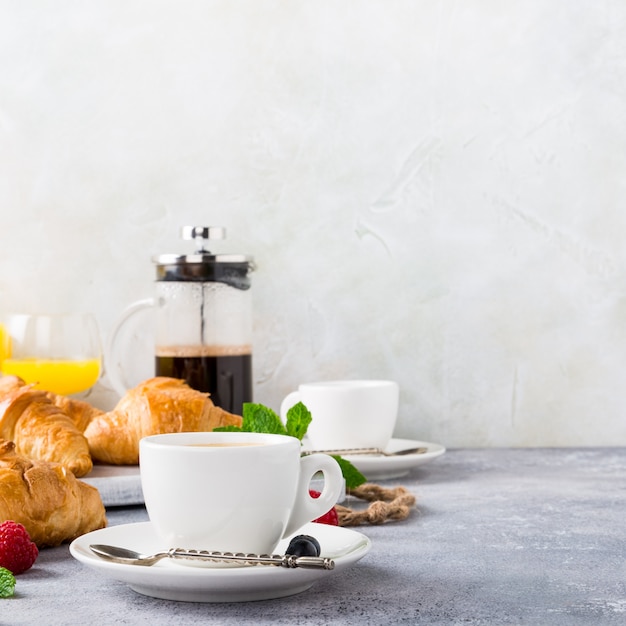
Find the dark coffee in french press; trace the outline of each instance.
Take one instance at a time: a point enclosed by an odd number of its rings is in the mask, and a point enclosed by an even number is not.
[[[155,368],[156,375],[184,379],[192,388],[209,393],[214,404],[230,412],[241,415],[244,402],[252,402],[252,332],[250,278],[249,273],[255,268],[251,257],[231,254],[213,254],[204,248],[204,241],[225,238],[225,229],[214,227],[185,227],[182,232],[183,238],[199,242],[199,248],[191,255],[161,255],[155,258],[157,266]]]

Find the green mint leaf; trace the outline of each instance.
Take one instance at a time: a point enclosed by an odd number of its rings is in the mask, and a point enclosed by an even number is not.
[[[16,580],[12,573],[7,569],[3,567],[0,567],[0,598],[5,598],[13,596],[16,582]]]
[[[271,409],[260,404],[250,403],[244,403],[243,408],[243,417],[242,430],[248,432],[266,433],[286,435],[287,431],[279,416]]]
[[[226,425],[228,426],[217,427],[212,430],[215,432],[242,432],[242,428],[239,427],[234,425]]]
[[[340,467],[346,483],[346,489],[351,489],[359,486],[367,481],[366,477],[349,461],[339,456],[333,455],[332,456],[338,463]]]
[[[298,402],[288,410],[286,418],[286,426],[287,434],[302,440],[307,431],[308,427],[312,420],[310,412],[302,402]]]

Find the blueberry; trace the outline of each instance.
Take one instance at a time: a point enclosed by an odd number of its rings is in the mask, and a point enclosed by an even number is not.
[[[308,535],[299,535],[292,538],[287,549],[286,554],[298,557],[303,556],[319,556],[321,551],[320,545],[316,538]]]

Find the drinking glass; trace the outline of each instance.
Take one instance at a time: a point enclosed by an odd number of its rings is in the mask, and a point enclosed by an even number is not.
[[[101,372],[102,354],[99,330],[95,319],[90,313],[64,313],[60,314],[15,314],[7,316],[3,321],[3,328],[0,334],[0,370],[3,375],[16,375],[36,388],[53,392],[60,395],[73,395],[88,390],[98,381]]]

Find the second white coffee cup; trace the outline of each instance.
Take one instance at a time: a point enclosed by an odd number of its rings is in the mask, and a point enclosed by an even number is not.
[[[329,456],[322,454],[301,457],[301,444],[298,439],[280,435],[235,432],[162,434],[143,438],[140,442],[140,474],[145,503],[150,520],[165,549],[176,547],[191,549],[253,553],[271,553],[281,539],[297,531],[300,527],[322,515],[335,505],[343,488],[343,477],[337,462]],[[320,498],[311,498],[308,485],[317,472],[323,473],[324,485]]]
[[[312,419],[307,431],[307,437],[312,448],[325,450],[374,447],[384,449],[391,439],[397,418],[399,398],[399,387],[396,382],[387,380],[341,380],[306,383],[299,385],[298,390],[291,393],[281,403],[281,416],[284,420],[288,410],[298,402],[302,402],[311,413]]]

